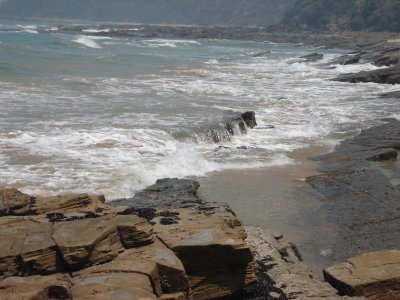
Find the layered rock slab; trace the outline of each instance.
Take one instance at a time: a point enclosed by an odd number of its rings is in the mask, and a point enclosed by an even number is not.
[[[153,288],[149,277],[143,274],[137,273],[128,273],[123,272],[119,273],[99,274],[90,274],[82,275],[72,280],[72,293],[73,299],[84,300],[89,300],[93,299],[100,300],[109,300],[113,299],[130,300],[157,299],[156,295],[153,292]]]
[[[210,294],[219,297],[227,296],[233,293],[237,290],[256,282],[253,267],[253,257],[250,247],[245,244],[243,240],[244,236],[242,232],[236,228],[239,224],[236,218],[218,206],[208,211],[209,215],[187,209],[182,209],[174,210],[174,212],[179,212],[179,223],[165,226],[157,222],[154,226],[155,233],[169,248],[173,250],[182,261],[188,275],[193,297],[196,299],[207,299]]]
[[[66,274],[52,274],[54,275],[44,276],[14,277],[6,278],[0,281],[0,299],[17,300],[36,300],[65,299],[72,299],[70,276]]]
[[[113,207],[104,203],[104,197],[81,194],[50,197],[32,197],[12,189],[1,194],[8,207],[0,220],[0,242],[5,250],[0,255],[0,272],[5,277],[0,283],[4,288],[1,292],[10,295],[14,292],[28,299],[100,299],[204,299],[228,297],[242,288],[256,282],[252,252],[244,242],[245,234],[241,223],[226,205],[203,202],[197,195],[198,183],[190,180],[165,179],[138,193],[139,201],[123,200],[124,203],[139,205],[136,207]],[[60,272],[72,273],[72,278],[60,277]],[[41,284],[30,289],[30,283],[36,280]],[[28,287],[25,294],[21,289],[24,284]],[[17,204],[11,204],[15,197]],[[53,291],[60,291],[57,296]]]
[[[317,157],[320,162],[318,168],[321,174],[307,178],[308,183],[323,196],[320,203],[320,212],[331,225],[334,233],[330,247],[330,255],[334,263],[343,261],[351,257],[367,252],[388,249],[400,249],[400,243],[400,191],[395,185],[400,178],[400,171],[397,159],[400,146],[400,121],[392,119],[387,119],[384,124],[362,131],[359,135],[344,141],[336,147],[334,152]]]
[[[246,286],[256,282],[253,266],[253,258],[251,250],[243,241],[246,236],[241,223],[227,206],[219,204],[203,202],[197,195],[198,183],[190,180],[162,179],[155,184],[136,194],[133,199],[124,199],[111,204],[116,206],[121,204],[130,206],[132,212],[138,212],[147,218],[153,224],[154,232],[164,244],[174,252],[182,262],[188,276],[193,299],[207,299],[211,294],[215,298],[228,296]]]
[[[109,261],[118,256],[123,250],[152,243],[153,239],[152,234],[152,227],[145,220],[134,215],[107,215],[102,217],[82,220],[56,223],[54,226],[54,232],[53,237],[63,257],[69,268],[73,269],[85,266],[91,264],[103,263]]]
[[[179,293],[187,297],[189,294],[189,286],[187,277],[183,265],[173,252],[164,245],[160,241],[156,240],[152,245],[127,250],[112,261],[108,263],[95,266],[73,273],[74,283],[80,283],[83,279],[100,277],[105,278],[112,278],[121,274],[139,274],[147,278],[154,294],[158,296]],[[131,284],[127,284],[126,288],[131,289]],[[139,288],[142,285],[134,285]]]
[[[88,265],[103,263],[113,259],[126,249],[140,246],[152,243],[153,239],[152,232],[152,227],[146,220],[134,215],[125,216],[113,214],[95,218],[64,222],[54,224],[40,217],[8,217],[0,218],[0,246],[2,250],[0,254],[0,274],[7,276],[17,275],[24,276],[39,274],[49,274],[66,270],[81,268]]]
[[[367,253],[349,259],[345,262],[328,268],[324,270],[324,278],[342,294],[352,296],[365,296],[370,299],[389,300],[395,300],[400,299],[400,250],[390,250]]]
[[[0,247],[2,250],[0,254],[0,274],[5,276],[20,275],[47,274],[56,272],[60,263],[60,258],[57,252],[57,246],[52,238],[53,228],[51,223],[44,223],[35,221],[27,218],[8,217],[4,218],[0,218]]]

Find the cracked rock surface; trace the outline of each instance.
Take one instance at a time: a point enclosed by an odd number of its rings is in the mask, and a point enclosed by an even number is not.
[[[204,299],[230,297],[239,290],[256,282],[253,254],[250,248],[244,241],[246,235],[241,223],[226,205],[204,202],[197,197],[198,183],[190,180],[164,179],[138,194],[141,200],[122,203],[118,201],[108,205],[102,196],[82,194],[45,197],[27,195],[15,189],[0,190],[0,245],[2,250],[0,254],[0,299],[195,299]],[[164,203],[160,207],[149,204]]]

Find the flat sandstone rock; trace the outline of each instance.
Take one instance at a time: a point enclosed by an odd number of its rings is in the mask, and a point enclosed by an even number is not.
[[[152,243],[153,239],[152,234],[152,227],[147,221],[135,215],[107,215],[102,217],[96,218],[65,222],[56,223],[54,226],[54,232],[53,237],[64,259],[70,268],[79,268],[91,264],[103,263],[111,260],[118,256],[123,250]]]
[[[365,296],[370,299],[389,300],[396,300],[400,299],[400,250],[388,250],[386,251],[372,252],[360,255],[349,259],[345,262],[328,268],[324,270],[324,278],[342,294],[353,296]]]

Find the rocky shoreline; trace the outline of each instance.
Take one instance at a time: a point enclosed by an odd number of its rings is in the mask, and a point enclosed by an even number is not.
[[[359,135],[343,142],[331,153],[317,157],[320,174],[307,178],[307,182],[322,196],[321,209],[337,234],[331,250],[338,264],[324,270],[325,282],[318,279],[302,261],[301,254],[295,245],[286,241],[282,235],[270,233],[255,227],[244,226],[231,209],[225,204],[204,201],[197,194],[199,182],[186,179],[163,179],[136,194],[133,198],[106,202],[102,195],[79,194],[45,197],[25,194],[13,188],[0,190],[0,243],[3,250],[0,254],[0,299],[238,299],[347,299],[351,297],[374,299],[400,299],[400,169],[397,158],[400,147],[400,120],[383,120],[384,124],[364,131]],[[400,82],[399,68],[400,42],[393,34],[382,35],[366,34],[355,37],[353,33],[338,34],[323,34],[271,33],[259,28],[222,28],[212,27],[137,25],[131,28],[121,25],[109,31],[95,33],[99,35],[176,38],[217,38],[281,42],[296,42],[319,46],[347,48],[354,51],[338,59],[341,64],[371,63],[389,68],[340,76],[336,80],[353,83],[366,82],[396,84]],[[228,121],[206,132],[206,137],[216,143],[234,134],[232,122]],[[247,112],[233,120],[239,131],[256,126],[254,112]],[[64,27],[59,30],[73,33],[82,31],[82,27]],[[318,61],[322,56],[317,53],[303,58],[310,61]],[[398,91],[381,96],[398,98]],[[100,31],[110,26],[101,24],[96,28]]]
[[[0,230],[2,249],[0,260],[0,299],[67,299],[282,299],[348,299],[327,283],[315,278],[312,272],[302,261],[302,257],[295,245],[286,241],[282,235],[270,233],[255,227],[243,226],[229,207],[222,204],[206,202],[197,196],[199,185],[196,181],[181,179],[162,179],[139,193],[136,198],[105,203],[102,196],[82,194],[51,197],[33,197],[12,189],[0,190],[1,205],[8,210],[0,219]],[[398,299],[400,251],[378,266],[377,262],[382,257],[386,258],[390,251],[375,254],[373,271],[380,267],[387,271],[385,263],[393,267],[391,271],[386,281],[383,295],[379,275],[375,274],[368,290],[370,299]],[[350,287],[341,281],[342,272],[336,266],[326,270],[326,278],[342,292]],[[365,294],[363,289],[360,293],[347,294],[359,296]]]
[[[96,25],[60,25],[55,28],[67,33],[80,34],[88,34],[98,36],[135,38],[198,39],[217,39],[246,40],[270,43],[292,43],[300,45],[307,45],[329,49],[334,48],[346,49],[350,52],[332,63],[345,64],[371,63],[380,67],[385,66],[389,68],[339,76],[336,80],[350,83],[369,82],[392,84],[400,84],[400,37],[397,33],[369,32],[295,32],[283,31],[278,28],[248,27],[231,27],[175,25],[135,24],[100,24]]]
[[[391,179],[400,179],[395,176],[390,178],[378,170],[383,167],[390,167],[395,172],[399,171],[396,161],[400,143],[400,120],[386,120],[387,123],[364,131],[359,135],[338,145],[335,152],[319,157],[321,174],[307,178],[308,183],[327,199],[321,204],[331,222],[339,225],[338,234],[342,240],[335,243],[338,248],[332,250],[345,260],[351,256],[368,252],[324,271],[325,279],[337,289],[316,278],[302,260],[301,254],[295,245],[285,240],[282,235],[269,233],[258,228],[243,225],[227,205],[203,201],[198,195],[199,182],[185,179],[164,179],[137,193],[134,198],[105,202],[104,196],[83,194],[46,197],[27,195],[15,189],[0,190],[0,237],[3,251],[0,255],[0,299],[71,299],[322,299],[345,299],[349,296],[365,296],[369,299],[400,299],[400,293],[400,244],[399,187],[392,184]]]
[[[136,194],[133,198],[105,202],[104,196],[83,194],[48,197],[26,195],[13,188],[0,190],[0,237],[3,251],[0,256],[0,299],[11,299],[15,294],[24,299],[230,299],[347,299],[343,295],[366,296],[370,299],[399,299],[400,249],[400,209],[399,205],[400,189],[395,180],[400,180],[397,156],[400,149],[400,121],[389,119],[385,124],[369,129],[337,146],[335,152],[315,158],[320,162],[319,170],[321,174],[307,178],[307,182],[325,198],[321,206],[329,221],[337,227],[338,238],[332,250],[339,262],[354,257],[324,271],[325,279],[337,289],[318,279],[302,261],[301,254],[295,245],[286,241],[282,235],[269,233],[256,227],[243,226],[234,213],[227,205],[203,201],[198,195],[199,182],[193,180],[181,179],[163,179]],[[391,169],[395,176],[388,176],[381,172],[381,168]],[[244,119],[255,123],[254,113],[247,113]]]

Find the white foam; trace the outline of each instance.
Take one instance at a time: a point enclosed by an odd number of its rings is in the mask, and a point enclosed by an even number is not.
[[[92,28],[94,29],[90,28],[92,29],[83,29],[82,32],[93,33],[107,33],[111,31],[111,30],[107,28],[108,29],[96,29]]]
[[[179,46],[192,45],[201,45],[198,41],[190,40],[183,40],[163,39],[149,39],[151,40],[146,40],[141,43],[146,47],[153,48],[165,47],[174,48],[175,48]]]
[[[25,32],[34,34],[38,34],[39,33],[37,29],[38,29],[36,25],[19,25],[19,24],[15,26],[22,29],[21,32]]]
[[[47,31],[54,32],[56,32],[60,30],[61,29],[57,26],[53,26],[49,28],[48,27]]]
[[[99,49],[102,48],[95,40],[93,37],[85,36],[80,36],[72,41],[82,45],[86,46],[86,47]]]
[[[144,27],[141,27],[137,28],[129,28],[125,30],[132,31],[143,31],[144,29]]]
[[[127,73],[118,73],[121,62],[119,53],[100,53],[91,57],[106,57],[113,64],[112,73],[106,71],[98,76],[61,75],[44,83],[39,80],[32,83],[13,81],[0,83],[0,100],[3,106],[0,115],[0,160],[0,186],[18,186],[27,192],[55,194],[65,192],[105,193],[108,199],[133,196],[134,192],[162,177],[200,176],[226,169],[242,169],[284,165],[297,163],[290,158],[291,152],[312,145],[334,146],[346,134],[370,125],[373,119],[391,116],[400,117],[400,107],[395,99],[380,99],[378,103],[375,97],[381,93],[397,90],[396,86],[373,84],[352,84],[330,81],[343,71],[355,70],[353,66],[336,69],[324,69],[315,64],[302,63],[297,58],[306,50],[296,51],[288,45],[273,45],[276,51],[267,57],[250,57],[248,53],[269,50],[272,46],[262,44],[251,51],[249,44],[242,42],[231,47],[232,41],[218,41],[201,44],[194,40],[186,44],[173,40],[113,39],[120,44],[118,51],[149,56],[154,52],[163,54],[164,49],[149,50],[144,48],[149,41],[156,45],[168,43],[184,47],[185,57],[179,64],[159,64],[159,60],[150,60],[144,71],[133,68]],[[216,144],[205,142],[197,144],[190,139],[186,142],[174,139],[170,133],[179,128],[183,130],[208,123],[214,124],[227,115],[227,111],[242,111],[255,110],[259,126],[244,135],[235,135],[232,139]],[[75,42],[91,48],[106,47],[109,37],[76,36]],[[180,54],[183,49],[167,49],[165,53]],[[334,54],[326,54],[326,60],[332,59]],[[371,66],[362,65],[355,68],[365,69]],[[90,75],[92,70],[82,69]],[[99,63],[104,63],[104,59],[98,59]],[[75,47],[71,51],[81,51]]]
[[[348,73],[355,73],[363,71],[367,71],[381,69],[388,68],[386,67],[379,67],[374,65],[370,63],[366,63],[362,64],[358,64],[342,65],[335,65],[336,69],[339,74]]]

